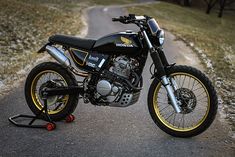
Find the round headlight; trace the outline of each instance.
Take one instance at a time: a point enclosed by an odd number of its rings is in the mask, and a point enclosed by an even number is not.
[[[158,36],[159,44],[162,45],[163,45],[165,38],[165,34],[163,30],[159,30],[158,34],[157,38]]]

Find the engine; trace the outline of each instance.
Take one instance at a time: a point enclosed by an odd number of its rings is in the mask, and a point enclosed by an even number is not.
[[[127,78],[130,76],[131,69],[133,69],[132,65],[131,64],[130,59],[128,59],[128,58],[124,56],[120,56],[120,57],[115,58],[113,67],[110,68],[110,72],[111,71],[116,74]]]
[[[123,79],[132,80],[134,79],[130,76],[132,75],[132,71],[139,65],[137,60],[132,59],[128,58],[125,56],[119,56],[113,60],[113,63],[109,70],[102,76],[105,78],[101,78],[98,82],[96,86],[96,91],[97,91],[96,95],[96,99],[102,102],[107,104],[107,102],[110,106],[114,106],[123,107],[128,106],[138,101],[139,96],[139,92],[134,93],[132,92],[127,92],[123,83],[120,79],[116,79],[116,78],[112,79],[110,78],[117,76],[121,76]]]

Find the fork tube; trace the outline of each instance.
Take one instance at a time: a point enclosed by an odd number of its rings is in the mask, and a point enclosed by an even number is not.
[[[154,64],[156,67],[159,75],[162,81],[163,86],[164,86],[167,91],[169,97],[171,101],[173,107],[176,112],[176,113],[180,113],[181,111],[180,107],[179,109],[178,100],[177,102],[176,98],[174,94],[174,91],[168,78],[167,78],[165,70],[160,57],[158,53],[152,45],[145,31],[143,31],[143,35],[145,39],[150,50],[150,54],[154,63]]]
[[[143,31],[143,35],[145,39],[150,50],[154,49],[153,48],[152,44],[149,39],[145,30]]]
[[[170,86],[170,82],[169,79],[165,76],[164,76],[160,79],[162,79],[162,83],[166,89],[169,97],[171,101],[173,107],[176,112],[179,113],[181,112],[181,110],[178,105],[178,101],[177,101],[173,91],[174,91],[171,85]]]
[[[160,57],[158,53],[152,45],[152,44],[149,39],[145,31],[143,31],[143,35],[146,41],[149,48],[151,57],[156,68],[160,77],[161,79],[161,77],[166,75],[165,70]]]

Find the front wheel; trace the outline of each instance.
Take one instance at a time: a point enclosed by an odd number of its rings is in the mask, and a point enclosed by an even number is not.
[[[216,114],[218,105],[216,92],[210,81],[203,73],[196,69],[188,66],[175,66],[167,71],[167,73],[174,88],[174,93],[178,101],[182,102],[180,103],[181,113],[176,113],[172,105],[165,88],[157,78],[153,81],[150,87],[148,95],[148,106],[151,117],[161,130],[173,136],[180,137],[190,137],[195,136],[203,132],[210,126],[214,119]]]

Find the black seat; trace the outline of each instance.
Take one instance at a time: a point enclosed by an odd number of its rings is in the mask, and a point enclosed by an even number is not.
[[[53,43],[67,46],[75,48],[79,48],[89,50],[92,48],[96,41],[94,40],[88,39],[84,39],[76,37],[63,35],[54,35],[49,38],[49,42]]]

